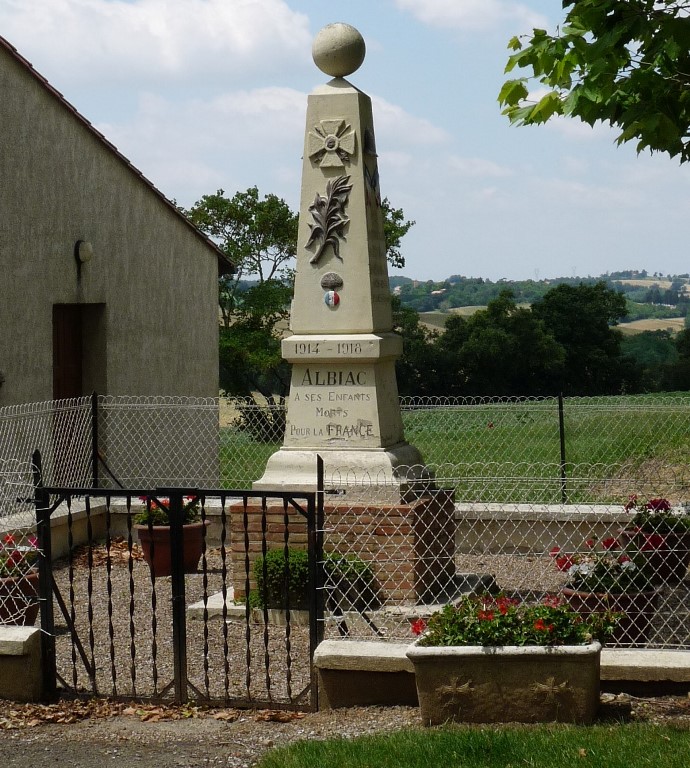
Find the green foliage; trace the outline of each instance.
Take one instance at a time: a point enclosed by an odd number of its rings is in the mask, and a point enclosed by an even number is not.
[[[395,268],[403,268],[405,265],[405,259],[400,250],[401,245],[401,241],[416,221],[406,220],[402,209],[397,209],[393,207],[388,198],[384,198],[381,204],[383,213],[383,225],[387,259],[390,265]]]
[[[436,394],[440,386],[440,372],[438,368],[438,356],[435,348],[436,334],[421,325],[418,313],[409,307],[404,307],[398,296],[392,296],[393,330],[403,338],[403,355],[396,360],[396,374],[399,393],[403,395],[415,396],[432,395]]]
[[[621,343],[622,354],[634,360],[636,366],[640,372],[641,390],[648,392],[659,391],[664,389],[669,378],[669,371],[677,362],[679,358],[675,342],[668,331],[648,331],[642,333],[624,336]]]
[[[309,574],[308,553],[304,549],[288,548],[287,557],[283,548],[270,550],[263,556],[256,559],[253,566],[254,577],[257,585],[256,592],[251,598],[252,603],[260,607],[279,608],[305,609],[309,608],[308,582]]]
[[[602,121],[620,129],[618,144],[636,139],[638,152],[645,149],[662,152],[686,162],[690,157],[690,22],[688,2],[681,0],[564,0],[563,7],[568,9],[563,23],[555,36],[536,28],[528,39],[512,38],[507,47],[513,51],[506,66],[506,74],[520,68],[531,70],[529,76],[505,81],[497,98],[512,124],[525,125],[544,123],[554,115],[574,116],[591,125]],[[528,82],[531,78],[548,92],[534,101],[529,101]]]
[[[445,333],[437,339],[436,347],[446,362],[447,394],[505,395],[552,393],[551,383],[559,375],[565,356],[564,350],[549,332],[547,325],[528,308],[518,307],[511,292],[506,290],[489,303],[486,310],[478,311],[466,319],[455,315],[447,321]]]
[[[539,603],[525,603],[502,596],[478,595],[466,595],[454,604],[450,604],[431,616],[418,644],[422,646],[531,646],[582,645],[597,639],[603,640],[612,633],[617,618],[612,614],[583,617],[555,598],[548,598]]]
[[[290,378],[290,367],[281,357],[281,329],[287,321],[292,290],[289,286],[277,280],[269,280],[252,287],[243,293],[237,303],[231,328],[221,328],[219,340],[219,379],[221,389],[229,394],[248,396],[258,391],[267,399],[285,396],[289,390]]]
[[[624,296],[606,286],[603,281],[593,285],[570,286],[563,284],[551,290],[539,301],[532,306],[532,313],[543,321],[544,325],[565,351],[565,360],[561,376],[554,381],[554,390],[576,395],[615,394],[625,391],[636,391],[637,372],[632,361],[623,357],[621,350],[621,333],[610,327],[626,316],[627,308]]]
[[[169,498],[141,497],[144,504],[141,510],[134,518],[134,522],[139,525],[166,526],[170,526],[170,502]],[[199,520],[200,514],[200,501],[198,497],[194,496],[186,496],[183,502],[183,524],[193,523]]]
[[[254,561],[253,571],[257,587],[250,597],[251,604],[258,607],[278,608],[307,609],[309,605],[308,579],[309,577],[307,551],[289,547],[286,559],[285,549],[269,549],[265,557],[261,556]],[[326,589],[331,590],[336,587],[343,592],[349,592],[353,603],[363,600],[367,604],[372,604],[374,577],[370,565],[355,555],[334,552],[325,554],[323,564]]]
[[[291,210],[285,201],[272,194],[265,195],[261,200],[257,187],[253,187],[244,192],[238,192],[231,198],[227,198],[222,189],[211,195],[204,195],[186,214],[197,227],[217,241],[236,267],[233,275],[221,277],[219,284],[219,301],[225,327],[229,327],[238,304],[239,285],[240,279],[255,275],[260,283],[267,281],[283,282],[290,279],[289,265],[296,252],[298,217]]]

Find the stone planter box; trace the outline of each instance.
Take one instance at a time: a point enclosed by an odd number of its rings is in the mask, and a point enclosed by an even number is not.
[[[421,647],[414,643],[406,653],[414,666],[422,721],[426,725],[436,725],[448,722],[496,723],[501,722],[552,722],[591,723],[596,715],[599,703],[600,683],[600,644],[595,642],[584,646],[528,647],[507,646],[503,647]]]

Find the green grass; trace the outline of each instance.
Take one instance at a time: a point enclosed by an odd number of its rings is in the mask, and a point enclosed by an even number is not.
[[[249,489],[254,481],[259,479],[263,474],[268,458],[281,447],[282,442],[263,442],[253,439],[250,432],[230,427],[220,429],[220,453],[221,487],[232,489]]]
[[[341,768],[428,768],[433,765],[448,768],[571,768],[575,766],[582,768],[688,768],[690,752],[690,731],[636,724],[586,727],[562,726],[522,727],[449,727],[427,731],[403,731],[391,734],[364,737],[352,740],[304,741],[266,753],[257,768],[321,768],[326,765]]]
[[[458,501],[558,503],[561,499],[559,418],[556,399],[514,403],[405,408],[402,414],[406,440],[419,449],[427,465],[439,468],[439,477],[456,481]],[[564,412],[566,469],[570,481],[568,489],[570,502],[619,501],[617,497],[606,498],[599,489],[591,490],[598,480],[606,479],[624,467],[623,475],[631,480],[627,493],[636,492],[635,480],[654,471],[660,483],[676,481],[671,475],[690,465],[690,392],[672,395],[566,399]],[[262,476],[267,460],[281,446],[281,441],[266,443],[253,439],[250,432],[226,428],[221,430],[221,475],[223,486],[230,488],[250,488],[252,482]],[[661,465],[670,468],[665,477]]]

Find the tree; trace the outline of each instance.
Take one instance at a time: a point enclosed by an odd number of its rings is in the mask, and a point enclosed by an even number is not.
[[[544,123],[554,115],[574,116],[591,125],[600,121],[622,130],[616,139],[618,144],[637,139],[637,152],[647,148],[679,157],[681,163],[690,159],[690,2],[686,0],[563,0],[563,7],[568,9],[563,25],[555,36],[536,28],[526,43],[516,37],[512,38],[508,47],[515,52],[508,60],[506,73],[518,68],[531,68],[530,76],[506,81],[500,91],[499,100],[511,122],[520,125]],[[550,90],[529,103],[527,83],[531,78]]]
[[[544,323],[527,308],[517,306],[512,291],[505,289],[483,309],[466,319],[454,315],[447,321],[445,334],[438,339],[438,346],[451,372],[447,377],[449,394],[506,395],[548,394],[563,365],[564,351],[545,327]]]
[[[602,281],[594,285],[573,286],[562,284],[550,290],[532,306],[532,313],[543,322],[545,327],[565,350],[565,363],[561,379],[556,382],[559,390],[572,395],[618,394],[626,389],[636,388],[637,377],[632,360],[624,357],[621,351],[621,331],[611,327],[628,314],[624,294],[611,289]]]
[[[225,328],[229,328],[238,305],[240,280],[253,277],[261,283],[269,281],[291,280],[291,262],[296,252],[298,218],[285,201],[272,194],[265,195],[261,200],[257,187],[253,187],[244,192],[238,192],[231,198],[227,198],[221,188],[215,194],[203,196],[186,214],[197,227],[219,242],[221,247],[236,266],[233,275],[219,278],[219,302]]]
[[[388,198],[384,198],[382,202],[384,236],[386,247],[386,253],[387,259],[390,265],[395,268],[403,268],[405,265],[405,259],[400,250],[401,240],[416,222],[409,220],[406,221],[403,210],[393,208]]]
[[[392,296],[393,330],[403,338],[403,355],[396,360],[396,375],[399,394],[405,396],[418,396],[444,394],[438,391],[438,356],[434,341],[438,335],[421,324],[418,312],[412,308],[403,306],[398,296]]]

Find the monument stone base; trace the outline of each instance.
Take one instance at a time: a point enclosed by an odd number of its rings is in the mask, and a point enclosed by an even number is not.
[[[335,449],[321,448],[310,450],[282,447],[270,457],[263,476],[252,484],[252,490],[275,490],[295,492],[317,490],[317,455],[323,459],[325,488],[329,490],[343,486],[351,487],[353,494],[356,488],[366,489],[367,495],[392,496],[391,489],[397,489],[402,498],[419,486],[423,490],[428,489],[431,477],[418,450],[412,445],[404,443],[389,448],[367,449]]]

